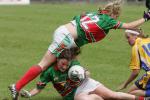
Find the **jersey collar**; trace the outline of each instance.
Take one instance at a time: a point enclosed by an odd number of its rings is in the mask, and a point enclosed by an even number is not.
[[[58,66],[56,64],[54,67],[54,70],[59,71]]]

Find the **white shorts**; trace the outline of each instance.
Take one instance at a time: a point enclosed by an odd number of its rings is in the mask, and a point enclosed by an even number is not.
[[[58,57],[61,52],[65,49],[68,48],[75,47],[76,45],[73,38],[70,33],[64,25],[59,27],[58,27],[54,33],[53,40],[52,44],[49,46],[48,50],[54,54],[55,54],[56,57]]]
[[[82,84],[78,87],[76,91],[75,96],[81,93],[85,93],[88,94],[93,91],[99,86],[102,85],[101,83],[90,78],[88,78],[84,80]]]

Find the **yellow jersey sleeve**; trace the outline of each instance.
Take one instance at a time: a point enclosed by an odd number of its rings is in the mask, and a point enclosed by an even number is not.
[[[129,66],[131,67],[129,68],[133,70],[134,69],[140,69],[140,60],[138,51],[138,47],[136,43],[132,48],[131,55],[131,61]]]

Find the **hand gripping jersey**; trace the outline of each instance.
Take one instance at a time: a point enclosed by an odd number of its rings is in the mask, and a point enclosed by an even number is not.
[[[115,20],[109,16],[105,14],[99,14],[96,12],[90,12],[92,13],[87,13],[84,15],[76,16],[75,15],[74,20],[76,20],[77,26],[77,31],[78,37],[76,41],[75,41],[78,46],[80,47],[85,44],[99,41],[105,37],[108,33],[110,29],[116,29],[121,27],[122,25],[122,23],[118,21]]]
[[[74,96],[76,90],[78,85],[79,85],[79,82],[74,82],[68,79],[68,71],[64,72],[59,71],[56,65],[56,63],[51,66],[40,75],[40,80],[37,84],[37,89],[42,89],[48,84],[46,83],[52,82],[52,83],[54,87],[63,98],[65,100],[73,100]],[[69,67],[73,66],[74,65],[79,65],[79,62],[77,60],[73,60],[70,65]]]
[[[141,68],[145,70],[146,71],[150,71],[150,38],[144,38],[146,39],[142,38],[137,38],[133,47],[132,48],[132,52],[130,66],[131,69],[141,69]]]

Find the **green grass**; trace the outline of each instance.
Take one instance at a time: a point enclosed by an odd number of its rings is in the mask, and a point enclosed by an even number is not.
[[[73,16],[79,14],[83,11],[93,11],[98,8],[98,4],[89,5],[85,4],[61,4],[63,5],[57,4],[33,4],[28,6],[0,6],[0,66],[0,100],[5,98],[10,100],[10,95],[7,86],[12,83],[15,83],[26,71],[31,65],[36,64],[40,60],[47,49],[49,45],[52,40],[52,35],[54,30],[60,25],[67,23],[72,20]],[[130,73],[128,66],[130,59],[130,48],[126,42],[124,37],[123,30],[112,30],[109,34],[105,39],[98,43],[92,45],[88,44],[82,48],[82,53],[79,59],[82,65],[89,69],[93,78],[99,81],[104,84],[111,89],[115,90],[123,81],[127,79]],[[118,19],[124,22],[128,22],[132,21],[141,17],[145,8],[142,6],[137,6],[131,5],[133,6],[124,6],[121,17]],[[51,85],[48,85],[44,91],[40,94],[32,98],[32,100],[61,100],[61,98],[57,92],[53,88]],[[150,24],[149,21],[142,26],[146,33],[148,33]],[[34,87],[36,82],[38,78],[25,87],[29,90]],[[23,98],[19,100],[24,100]]]

